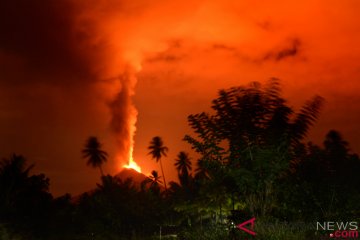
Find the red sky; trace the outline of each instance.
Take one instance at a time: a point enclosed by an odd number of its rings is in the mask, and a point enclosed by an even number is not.
[[[252,81],[265,81],[272,77],[281,78],[284,88],[284,94],[292,106],[297,107],[316,93],[326,98],[326,104],[318,123],[310,135],[311,140],[320,142],[328,130],[334,128],[342,132],[355,151],[360,151],[360,108],[360,45],[360,20],[358,16],[360,2],[356,0],[278,1],[195,1],[166,1],[66,0],[62,1],[18,0],[0,2],[0,137],[0,157],[6,157],[14,152],[25,155],[29,161],[36,164],[35,172],[44,172],[51,180],[51,189],[55,196],[67,192],[76,194],[94,187],[99,180],[99,171],[86,166],[80,152],[87,136],[97,135],[111,156],[104,168],[110,174],[116,173],[126,161],[132,131],[130,127],[137,115],[134,157],[145,173],[160,167],[147,155],[147,146],[153,136],[160,135],[169,149],[169,155],[164,161],[165,174],[169,180],[175,180],[174,158],[180,150],[190,151],[189,146],[180,140],[191,131],[187,126],[186,118],[190,114],[208,110],[211,102],[220,88],[246,84]]]

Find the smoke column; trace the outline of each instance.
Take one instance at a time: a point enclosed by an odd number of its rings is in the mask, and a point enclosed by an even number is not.
[[[35,159],[50,158],[41,156],[45,150],[37,151],[30,147],[29,142],[36,142],[40,149],[41,144],[50,152],[56,152],[61,144],[68,149],[69,155],[76,157],[86,137],[83,135],[102,134],[106,128],[99,125],[109,125],[116,139],[116,159],[119,170],[120,165],[131,162],[137,112],[131,101],[136,81],[135,75],[139,68],[141,60],[139,53],[142,49],[129,38],[133,29],[131,25],[133,11],[142,7],[120,1],[56,0],[40,1],[17,0],[0,2],[0,84],[2,96],[1,102],[6,104],[5,115],[1,115],[1,121],[13,124],[22,136],[29,136],[30,140],[19,141],[14,132],[7,133],[8,129],[16,129],[12,126],[2,129],[1,134],[15,136],[4,141],[2,153],[17,151]],[[47,147],[49,140],[40,141],[37,137],[42,127],[48,137],[57,135],[58,147],[51,148]],[[71,140],[78,144],[69,144],[74,150],[69,150],[67,132],[71,132],[71,126],[75,126]],[[71,163],[71,158],[62,156]]]
[[[121,75],[118,79],[121,84],[120,89],[115,98],[109,105],[112,113],[111,126],[117,138],[118,155],[117,158],[122,162],[129,162],[124,167],[136,169],[134,170],[141,172],[141,169],[136,163],[133,159],[134,136],[136,129],[137,111],[131,101],[131,98],[134,94],[133,90],[136,83],[136,78],[128,71]]]

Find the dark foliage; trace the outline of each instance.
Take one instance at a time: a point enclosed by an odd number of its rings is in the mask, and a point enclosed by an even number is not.
[[[101,167],[107,158],[107,153],[101,149],[101,145],[95,136],[89,138],[83,151],[88,164],[101,170],[101,181],[93,190],[74,197],[67,194],[54,199],[49,192],[49,179],[43,174],[31,175],[32,165],[27,165],[24,157],[15,154],[0,161],[0,238],[9,239],[148,239],[157,239],[161,231],[162,235],[177,234],[178,239],[234,239],[245,236],[234,228],[235,224],[255,216],[260,219],[258,239],[314,239],[314,231],[307,226],[303,232],[294,222],[301,221],[309,223],[331,220],[354,221],[360,214],[360,158],[354,153],[338,131],[330,130],[321,146],[304,142],[305,137],[317,118],[323,102],[322,98],[317,96],[309,101],[296,113],[281,96],[281,90],[278,80],[272,79],[264,86],[257,83],[244,87],[238,87],[222,90],[212,104],[212,114],[203,112],[189,116],[189,123],[196,136],[185,135],[185,139],[197,154],[196,164],[194,168],[188,153],[180,152],[174,162],[180,182],[169,182],[169,189],[161,187],[166,184],[162,168],[162,177],[155,170],[140,183],[133,180],[103,174]],[[161,159],[168,151],[160,137],[154,137],[149,145],[150,155],[161,164]],[[273,231],[266,226],[267,221],[273,223],[277,228]]]

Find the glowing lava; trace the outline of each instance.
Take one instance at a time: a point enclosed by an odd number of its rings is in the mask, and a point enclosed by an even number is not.
[[[123,166],[124,168],[133,169],[138,172],[141,173],[141,169],[139,165],[131,158],[132,159],[130,159],[128,164]]]
[[[132,151],[133,153],[133,149],[131,146],[129,160],[128,164],[127,164],[122,167],[129,169],[133,169],[138,172],[141,173],[141,167],[134,161]]]

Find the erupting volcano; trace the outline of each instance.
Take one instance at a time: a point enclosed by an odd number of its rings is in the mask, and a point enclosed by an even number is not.
[[[141,173],[141,167],[132,159],[130,159],[128,164],[127,164],[122,167],[129,169],[133,169],[138,172]]]
[[[57,196],[67,192],[77,193],[93,187],[93,183],[98,180],[98,171],[84,170],[85,164],[78,154],[88,136],[96,136],[109,156],[103,171],[111,175],[129,169],[147,173],[160,168],[159,164],[149,158],[145,159],[150,138],[161,135],[170,150],[163,163],[167,180],[178,181],[178,173],[173,164],[180,150],[192,153],[191,145],[182,140],[185,134],[191,133],[187,119],[189,115],[209,110],[209,106],[219,89],[225,89],[275,77],[283,81],[285,98],[296,108],[313,95],[321,95],[327,102],[318,125],[309,136],[315,142],[321,142],[328,129],[336,129],[343,133],[356,151],[360,151],[360,142],[358,138],[360,131],[360,81],[359,63],[360,59],[360,22],[359,17],[360,1],[354,0],[342,1],[247,1],[131,1],[109,0],[90,1],[86,0],[38,1],[18,0],[14,1],[0,1],[0,19],[0,133],[0,153],[2,158],[14,153],[22,154],[35,163],[39,172],[45,172],[50,179],[52,192]],[[193,158],[195,164],[197,154]]]
[[[141,171],[141,167],[134,161],[133,156],[133,147],[131,147],[130,152],[130,154],[128,164],[123,165],[123,168],[132,169],[140,173],[142,173]]]

